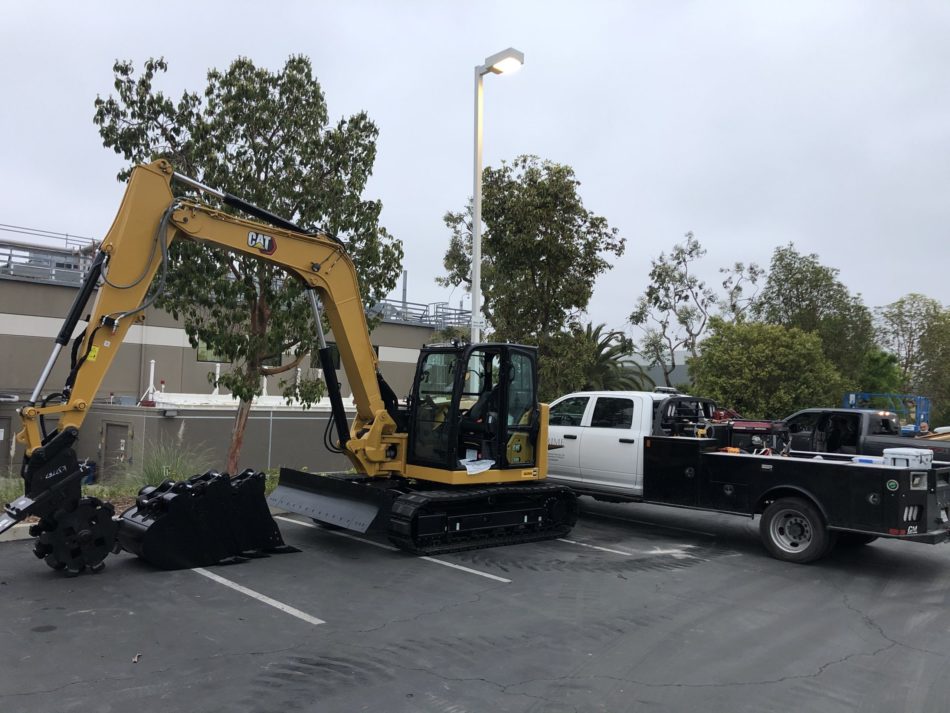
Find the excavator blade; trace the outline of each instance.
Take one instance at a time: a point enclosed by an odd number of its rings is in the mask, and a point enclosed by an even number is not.
[[[379,524],[388,517],[392,500],[402,494],[390,488],[375,487],[372,479],[345,473],[315,474],[281,467],[279,484],[267,499],[271,506],[308,517],[318,522],[365,534],[375,524]]]
[[[232,479],[228,474],[210,471],[179,482],[168,480],[156,487],[148,487],[141,489],[135,505],[122,514],[117,539],[121,548],[162,569],[177,569],[207,566],[231,559],[268,553],[291,551],[284,543],[280,532],[268,509],[264,495],[265,477],[263,473],[247,470]]]

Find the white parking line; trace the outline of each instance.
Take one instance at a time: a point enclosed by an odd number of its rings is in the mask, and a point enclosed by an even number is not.
[[[571,540],[558,538],[558,541],[600,551],[627,556],[658,556],[669,555],[676,559],[700,559],[695,556],[685,551],[694,546],[690,545],[683,545],[669,549],[663,549],[656,547],[650,550],[645,550],[623,551]]]
[[[558,538],[558,541],[566,543],[610,553],[628,556],[633,556],[633,553],[624,551],[617,550],[589,544],[583,543],[576,541]]]
[[[391,551],[399,551],[398,548],[347,533],[336,530],[332,530],[320,527],[315,524],[305,522],[291,518],[280,516],[274,518],[290,523],[306,527],[322,530],[331,534],[360,542]],[[462,571],[486,578],[505,583],[511,583],[511,580],[485,572],[480,571],[439,559],[427,556],[419,556],[418,558],[424,560]]]
[[[203,568],[192,568],[193,571],[212,580],[237,591],[302,620],[314,625],[324,624],[326,622],[295,608],[273,599],[209,571]]]
[[[418,558],[424,560],[480,576],[504,583],[511,583],[511,580],[485,572],[483,572],[466,567],[446,561],[427,556],[421,556]]]

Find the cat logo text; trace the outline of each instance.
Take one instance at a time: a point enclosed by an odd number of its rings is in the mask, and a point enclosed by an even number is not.
[[[268,235],[251,231],[248,234],[248,246],[256,248],[263,254],[270,255],[274,253],[277,246],[275,238]]]

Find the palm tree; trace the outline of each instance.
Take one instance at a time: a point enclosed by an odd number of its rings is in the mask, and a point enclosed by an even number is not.
[[[610,331],[605,333],[606,324],[593,325],[588,323],[584,333],[580,335],[586,349],[592,351],[593,358],[586,370],[584,390],[651,390],[655,384],[645,372],[642,366],[631,361],[624,362],[623,357],[631,356],[634,352],[633,342],[620,331]]]

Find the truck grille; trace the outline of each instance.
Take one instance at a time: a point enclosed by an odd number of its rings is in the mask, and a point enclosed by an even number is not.
[[[917,505],[913,505],[911,506],[907,506],[904,508],[903,519],[906,522],[917,522],[919,518],[921,511],[921,507]]]

